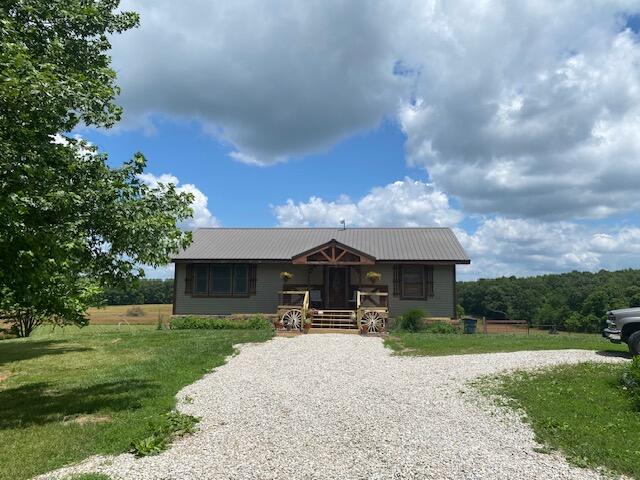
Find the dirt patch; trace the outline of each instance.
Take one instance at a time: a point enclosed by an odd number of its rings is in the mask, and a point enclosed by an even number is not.
[[[2,382],[9,378],[11,375],[11,373],[6,373],[0,372],[0,382]]]
[[[66,418],[64,421],[67,423],[75,423],[80,425],[93,424],[106,423],[111,421],[111,418],[109,416],[99,415],[80,415],[70,418]]]

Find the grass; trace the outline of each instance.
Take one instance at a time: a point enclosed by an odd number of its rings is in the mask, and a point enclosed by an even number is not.
[[[172,314],[172,304],[144,304],[135,306],[129,305],[112,305],[99,308],[90,308],[88,312],[91,325],[110,325],[122,323],[134,324],[155,325],[160,314],[167,320]],[[127,315],[127,311],[133,307],[139,307],[145,315],[135,317]]]
[[[0,341],[0,479],[24,479],[85,458],[93,454],[115,454],[129,450],[133,442],[145,440],[165,430],[172,420],[167,414],[175,407],[175,395],[182,387],[195,381],[212,368],[221,365],[226,357],[234,352],[233,344],[263,341],[273,336],[270,330],[159,331],[150,326],[111,326],[100,325],[83,328],[39,329],[32,338]]]
[[[628,392],[622,389],[619,379],[625,366],[601,364],[583,364],[571,366],[561,366],[535,373],[519,373],[500,378],[499,382],[490,382],[482,387],[513,400],[508,403],[524,410],[539,442],[546,446],[542,451],[559,450],[575,465],[587,467],[604,467],[614,472],[640,478],[640,414]]]
[[[406,333],[392,333],[385,342],[386,346],[403,355],[420,355],[437,356],[457,354],[472,354],[534,350],[581,349],[623,352],[627,351],[626,345],[619,345],[613,344],[596,334],[565,334],[551,335],[547,333],[533,333],[529,335],[517,334],[478,334],[472,335],[452,334]]]

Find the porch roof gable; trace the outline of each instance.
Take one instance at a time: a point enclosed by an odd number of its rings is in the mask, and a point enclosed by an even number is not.
[[[371,265],[375,263],[375,257],[367,253],[361,251],[337,241],[335,238],[330,241],[307,250],[301,253],[292,256],[292,264],[329,264],[360,265],[362,264]]]

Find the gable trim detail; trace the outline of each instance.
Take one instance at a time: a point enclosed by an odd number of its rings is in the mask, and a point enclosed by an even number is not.
[[[293,256],[292,261],[293,264],[330,265],[371,265],[375,264],[376,260],[373,256],[332,239],[328,242]]]

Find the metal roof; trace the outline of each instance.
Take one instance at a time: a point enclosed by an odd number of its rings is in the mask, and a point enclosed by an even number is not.
[[[265,261],[290,260],[293,256],[334,239],[346,245],[375,257],[379,261],[436,261],[458,263],[469,263],[469,258],[450,228],[349,228],[345,229],[327,228],[206,228],[196,230],[193,234],[193,242],[187,249],[173,257],[173,261],[190,260],[260,260]]]

